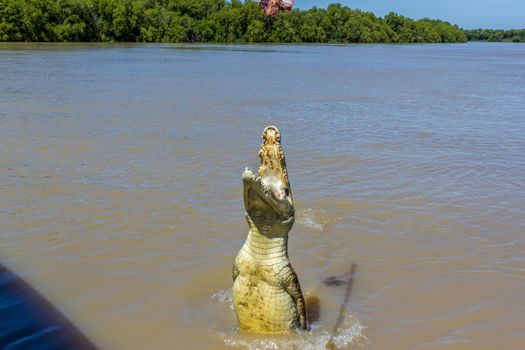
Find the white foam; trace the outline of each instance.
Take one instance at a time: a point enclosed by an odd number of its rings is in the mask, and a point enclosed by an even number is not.
[[[323,217],[323,211],[317,211],[311,208],[305,208],[307,209],[299,210],[295,215],[295,221],[299,224],[311,228],[315,229],[313,230],[323,231],[328,221],[327,219]]]
[[[228,304],[233,312],[234,309],[233,304],[232,293],[232,289],[227,289],[229,290],[221,290],[218,292],[214,293],[211,297],[211,299],[224,303],[228,303]]]
[[[337,332],[333,334],[333,330],[317,323],[312,324],[310,331],[295,334],[279,335],[249,334],[245,334],[241,333],[236,325],[232,325],[226,330],[220,326],[221,330],[211,329],[213,335],[229,346],[242,349],[253,350],[312,350],[325,349],[327,344],[331,341],[337,348],[343,348],[352,344],[363,345],[368,342],[365,333],[366,327],[360,321],[348,313],[344,315],[343,320]],[[232,290],[228,290],[222,290],[212,295],[212,299],[222,303],[227,303],[233,313]]]
[[[339,330],[335,335],[319,326],[310,331],[299,334],[279,335],[266,335],[262,334],[246,335],[234,330],[230,332],[216,332],[216,336],[220,339],[227,345],[238,348],[243,348],[249,350],[266,350],[270,349],[281,350],[314,350],[325,349],[327,344],[331,341],[337,348],[343,348],[353,344],[362,345],[366,344],[368,341],[364,333],[366,328],[359,321],[349,314],[347,314]]]

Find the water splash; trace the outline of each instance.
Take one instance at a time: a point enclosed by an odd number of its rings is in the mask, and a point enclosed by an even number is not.
[[[307,208],[302,210],[301,210],[296,213],[296,221],[297,223],[308,227],[316,230],[323,231],[326,224],[328,220],[324,220],[319,213],[315,211],[311,208]]]
[[[341,220],[341,217],[327,214],[324,210],[320,209],[317,210],[312,208],[306,208],[296,212],[296,223],[318,231],[324,231],[328,225],[335,223]]]
[[[332,336],[331,332],[322,328],[320,325],[314,325],[313,330],[299,334],[275,335],[251,334],[240,334],[237,329],[227,332],[215,332],[215,335],[227,345],[241,349],[254,350],[266,350],[270,349],[289,350],[314,350],[325,349],[330,340],[337,348],[344,348],[350,345],[365,345],[368,341],[364,334],[366,327],[355,318],[349,314],[347,314],[339,332],[336,336]]]
[[[314,350],[325,349],[329,341],[337,348],[344,348],[350,345],[364,345],[368,343],[365,333],[366,327],[356,318],[349,313],[345,313],[337,334],[332,334],[332,330],[319,323],[315,322],[311,325],[310,331],[295,334],[277,335],[272,335],[241,333],[237,326],[233,326],[229,329],[211,329],[213,335],[225,344],[236,348],[250,350]],[[227,304],[233,313],[232,293],[232,289],[218,291],[212,295],[211,299],[221,303]]]
[[[227,289],[229,290],[221,290],[218,292],[214,293],[211,297],[211,299],[222,303],[228,303],[229,306],[232,311],[234,311],[232,296],[232,289]]]

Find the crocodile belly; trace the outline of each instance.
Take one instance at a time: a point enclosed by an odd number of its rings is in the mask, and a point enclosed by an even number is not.
[[[241,276],[236,279],[233,288],[233,301],[235,310],[241,330],[258,333],[284,333],[297,328],[298,322],[298,315],[295,303],[291,296],[279,286],[271,285],[263,281],[257,281]]]

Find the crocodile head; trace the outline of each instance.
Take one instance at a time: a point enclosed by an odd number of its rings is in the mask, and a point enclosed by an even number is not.
[[[284,200],[293,206],[293,202],[290,185],[288,177],[284,154],[281,147],[281,135],[278,129],[274,126],[269,126],[264,129],[262,137],[263,141],[259,153],[260,162],[261,162],[258,173],[262,186],[269,191],[279,200]]]

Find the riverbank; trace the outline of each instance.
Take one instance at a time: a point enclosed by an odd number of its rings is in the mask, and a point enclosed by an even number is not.
[[[326,9],[316,8],[281,13],[276,18],[265,16],[256,1],[241,1],[207,0],[177,1],[109,0],[98,2],[83,0],[44,0],[37,2],[26,0],[0,0],[0,41],[60,42],[103,42],[110,41],[133,42],[210,42],[233,43],[327,43],[437,43],[466,42],[465,32],[457,26],[444,21],[426,18],[415,20],[391,12],[382,18],[373,14],[337,4],[331,4]]]

